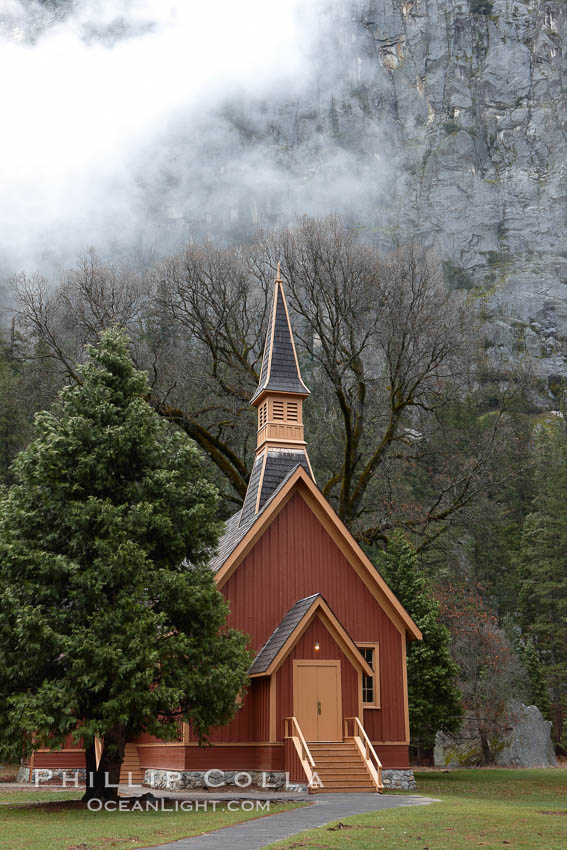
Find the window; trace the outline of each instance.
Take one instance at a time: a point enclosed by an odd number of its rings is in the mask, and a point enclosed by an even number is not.
[[[275,400],[273,403],[273,420],[284,420],[284,402]]]
[[[266,425],[267,417],[267,402],[260,407],[259,416],[259,426],[261,429],[265,423]]]
[[[379,678],[379,669],[378,665],[379,659],[379,648],[378,644],[363,643],[358,645],[359,650],[364,659],[374,672],[373,676],[362,675],[362,696],[363,706],[376,708],[380,707]]]

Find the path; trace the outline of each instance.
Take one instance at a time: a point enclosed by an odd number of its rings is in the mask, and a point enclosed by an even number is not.
[[[414,795],[386,796],[370,793],[350,794],[324,794],[309,798],[313,805],[274,815],[256,819],[199,836],[178,840],[152,848],[152,850],[256,850],[277,841],[285,839],[305,830],[322,826],[332,821],[367,812],[399,807],[426,805],[436,801],[430,798]]]

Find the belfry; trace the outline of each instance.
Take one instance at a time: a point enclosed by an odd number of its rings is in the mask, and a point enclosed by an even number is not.
[[[268,327],[258,388],[249,402],[257,408],[258,418],[257,449],[240,521],[240,525],[245,525],[258,514],[285,478],[298,466],[302,466],[308,475],[314,480],[313,474],[306,449],[303,421],[303,401],[311,394],[302,379],[295,347],[279,264],[273,290]]]

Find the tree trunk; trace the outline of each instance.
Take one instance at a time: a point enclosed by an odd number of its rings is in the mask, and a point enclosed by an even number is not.
[[[480,728],[479,732],[484,764],[488,765],[493,762],[493,757],[489,742],[488,737],[484,729]]]
[[[551,708],[552,730],[552,738],[555,745],[561,741],[564,722],[561,689],[555,685],[552,689],[552,703]]]
[[[89,742],[85,741],[85,755],[86,777],[86,789],[84,794],[82,800],[86,802],[94,796],[93,794],[92,781],[96,771],[96,753],[94,739],[91,739]]]
[[[87,788],[83,800],[97,799],[105,801],[118,799],[118,788],[121,766],[123,761],[126,738],[126,728],[119,725],[114,727],[105,734],[102,753],[98,768],[96,768],[96,760],[94,742],[86,748],[85,752],[87,767]]]

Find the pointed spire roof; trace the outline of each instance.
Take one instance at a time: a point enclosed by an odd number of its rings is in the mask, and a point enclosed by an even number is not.
[[[278,263],[277,275],[275,280],[268,328],[258,388],[251,400],[251,404],[256,403],[261,395],[266,391],[300,394],[305,397],[311,394],[302,380],[296,353],[282,281],[280,275],[280,264]]]

